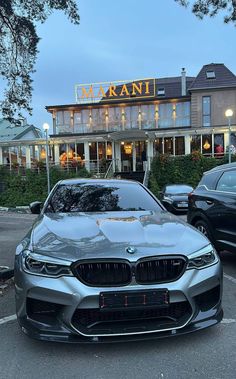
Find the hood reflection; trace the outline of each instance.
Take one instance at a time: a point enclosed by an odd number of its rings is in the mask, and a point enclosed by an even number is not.
[[[74,261],[80,258],[100,257],[105,257],[109,254],[110,257],[120,257],[125,258],[126,250],[127,246],[134,246],[138,249],[135,257],[146,255],[154,255],[170,253],[183,254],[190,254],[193,238],[195,239],[195,248],[200,248],[206,245],[206,238],[174,216],[166,212],[162,212],[142,211],[143,212],[116,212],[94,213],[74,213],[58,214],[50,213],[42,216],[35,225],[33,231],[32,243],[35,251],[44,254],[55,256]]]

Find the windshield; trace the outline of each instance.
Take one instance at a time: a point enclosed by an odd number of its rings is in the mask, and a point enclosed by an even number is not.
[[[171,194],[187,194],[193,191],[193,189],[191,186],[183,185],[173,186],[175,185],[171,186],[167,186],[166,189],[166,193]]]
[[[94,212],[117,211],[157,211],[161,209],[157,202],[155,200],[142,186],[134,183],[94,183],[83,183],[68,185],[59,185],[49,200],[49,202],[45,212]]]

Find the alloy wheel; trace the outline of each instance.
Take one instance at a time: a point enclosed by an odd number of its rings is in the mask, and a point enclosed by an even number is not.
[[[197,228],[200,232],[206,236],[208,236],[208,234],[206,228],[202,225],[198,225]]]

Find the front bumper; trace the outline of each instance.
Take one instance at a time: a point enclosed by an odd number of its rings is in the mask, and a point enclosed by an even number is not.
[[[136,329],[125,326],[120,329],[121,321],[117,322],[118,328],[109,327],[109,333],[106,323],[104,328],[100,328],[99,331],[93,332],[93,327],[87,329],[82,327],[74,321],[77,313],[81,311],[86,312],[94,311],[99,312],[99,293],[104,292],[104,288],[89,287],[81,283],[77,278],[66,276],[56,279],[36,276],[27,274],[21,270],[20,264],[16,262],[15,278],[16,298],[16,310],[18,321],[23,332],[33,338],[50,341],[92,343],[107,342],[116,342],[168,337],[189,333],[212,326],[221,321],[223,314],[221,305],[222,285],[222,270],[219,263],[201,270],[187,270],[181,278],[174,282],[155,285],[139,285],[135,284],[120,288],[106,288],[107,291],[156,289],[168,288],[170,296],[170,305],[186,303],[190,312],[182,317],[178,322],[163,322],[150,329],[140,322]],[[36,312],[37,308],[42,303],[44,307],[44,312]],[[49,308],[45,307],[48,302]]]

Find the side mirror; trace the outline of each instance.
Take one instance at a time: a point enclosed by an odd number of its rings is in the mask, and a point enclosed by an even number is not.
[[[32,202],[29,206],[32,214],[40,214],[41,210],[42,202],[36,201],[34,202]]]

